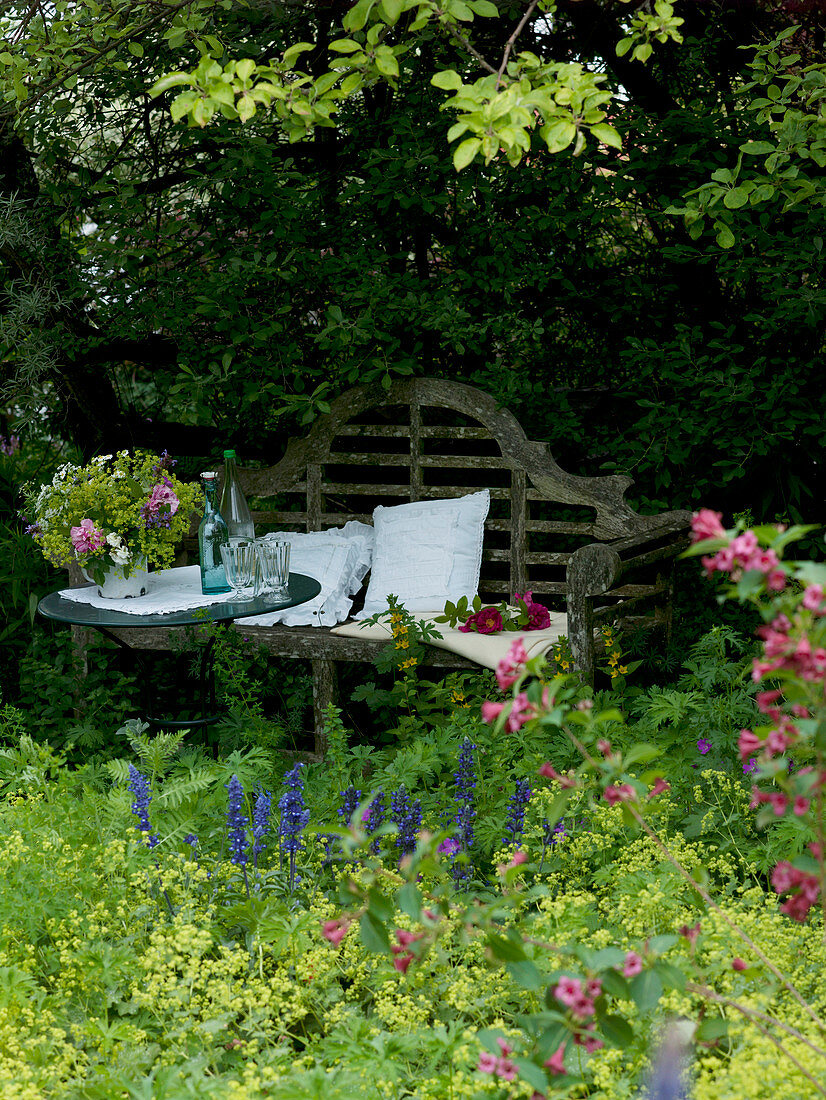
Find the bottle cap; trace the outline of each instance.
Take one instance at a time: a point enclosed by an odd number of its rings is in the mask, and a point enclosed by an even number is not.
[[[200,473],[200,477],[205,480],[216,480],[218,475],[216,471],[205,471]]]
[[[223,451],[223,457],[225,458],[236,457],[236,453],[234,449],[227,449]]]

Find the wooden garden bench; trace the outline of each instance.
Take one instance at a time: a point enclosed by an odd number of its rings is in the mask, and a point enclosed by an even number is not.
[[[374,505],[455,497],[489,487],[492,503],[486,526],[480,590],[483,601],[498,602],[518,591],[532,590],[541,603],[567,605],[569,639],[577,667],[592,680],[595,656],[594,631],[602,624],[619,620],[670,629],[674,558],[688,543],[689,512],[675,511],[647,517],[634,512],[623,499],[633,480],[625,476],[574,476],[561,470],[543,443],[530,441],[513,415],[484,393],[468,385],[438,379],[424,378],[396,382],[386,391],[364,386],[349,390],[333,402],[329,413],[315,421],[306,438],[291,441],[282,460],[270,468],[239,470],[258,531],[278,529],[310,532],[340,526],[352,519],[371,522]],[[337,662],[372,662],[387,642],[332,634],[326,627],[235,627],[279,658],[307,659],[312,666],[316,754],[325,752],[323,710],[335,696]],[[169,649],[172,629],[118,631],[123,642],[140,649]],[[468,659],[430,646],[427,664],[440,668],[476,668]]]

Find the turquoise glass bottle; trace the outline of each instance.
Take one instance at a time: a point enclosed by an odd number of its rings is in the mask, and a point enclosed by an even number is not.
[[[209,595],[230,592],[220,551],[221,545],[229,545],[229,534],[227,526],[216,505],[215,500],[217,489],[217,472],[208,471],[201,473],[205,498],[205,511],[198,532],[202,594]]]

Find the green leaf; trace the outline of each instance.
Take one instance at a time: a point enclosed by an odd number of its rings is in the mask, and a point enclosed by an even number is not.
[[[706,1017],[698,1026],[695,1032],[694,1038],[698,1041],[703,1042],[715,1041],[728,1035],[728,1021],[722,1017]]]
[[[173,87],[193,83],[192,77],[188,73],[182,72],[174,72],[162,77],[153,84],[148,93],[150,97],[155,97]]]
[[[659,960],[654,965],[654,969],[660,977],[665,988],[680,991],[685,989],[687,981],[685,974],[675,966],[663,960]]]
[[[624,1017],[615,1014],[603,1015],[598,1015],[599,1028],[608,1043],[612,1046],[623,1049],[631,1045],[634,1038],[633,1029]]]
[[[765,141],[750,141],[745,144],[740,146],[740,151],[747,155],[766,155],[775,151],[775,146],[769,142]]]
[[[716,240],[718,245],[722,248],[728,249],[734,245],[735,241],[734,235],[729,227],[722,223],[717,223],[718,230]]]
[[[348,38],[343,39],[336,39],[329,44],[328,49],[334,52],[346,54],[354,52],[362,48],[355,40]]]
[[[655,1008],[663,992],[663,986],[660,977],[652,970],[646,970],[632,978],[630,985],[631,995],[638,1007],[641,1014],[646,1014]]]
[[[540,1093],[544,1096],[548,1088],[548,1078],[544,1071],[532,1061],[521,1057],[514,1057],[512,1060],[518,1071],[520,1079],[526,1081],[535,1091]]]
[[[590,126],[590,132],[593,137],[607,145],[618,149],[622,149],[622,140],[620,134],[611,126],[607,124],[602,123]]]
[[[574,141],[577,132],[575,124],[568,118],[552,120],[540,129],[540,134],[551,153],[559,152],[566,148]]]
[[[140,43],[134,42],[127,42],[127,50],[135,57],[140,58],[144,56],[144,48]]]
[[[481,147],[481,140],[477,138],[470,138],[462,142],[453,153],[453,161],[456,171],[460,171],[472,162]]]
[[[506,968],[521,988],[531,991],[538,990],[544,986],[544,978],[532,960],[524,959],[506,963]]]
[[[729,209],[738,209],[745,205],[748,201],[751,188],[740,185],[726,192],[723,198],[723,204]]]
[[[431,85],[444,90],[457,90],[461,88],[463,84],[462,79],[455,70],[449,69],[437,72],[431,79]]]
[[[404,0],[380,0],[379,6],[388,24],[392,27],[397,22],[404,9]]]
[[[468,6],[476,14],[483,17],[497,18],[499,14],[498,8],[488,0],[469,0]]]
[[[518,962],[526,960],[526,953],[522,943],[509,937],[504,937],[492,933],[487,936],[486,944],[494,957],[504,962]]]
[[[292,45],[284,52],[283,59],[283,63],[288,67],[292,67],[295,60],[299,57],[301,53],[314,49],[314,43],[300,42]]]
[[[398,892],[397,897],[399,908],[414,921],[418,921],[421,915],[422,903],[421,893],[415,883],[406,883]]]
[[[362,916],[360,920],[360,938],[367,950],[376,953],[383,953],[389,950],[389,936],[385,925],[368,910]]]
[[[619,1000],[629,1000],[631,997],[628,982],[624,976],[614,969],[609,969],[601,973],[600,977],[603,988],[607,993]]]

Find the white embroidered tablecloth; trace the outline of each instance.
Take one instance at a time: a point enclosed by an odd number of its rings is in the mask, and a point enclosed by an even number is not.
[[[115,600],[101,598],[97,593],[97,586],[63,589],[60,594],[63,598],[99,608],[138,615],[164,614],[222,603],[233,599],[233,593],[204,596],[201,590],[200,566],[195,565],[162,570],[148,574],[148,590],[144,596]]]

